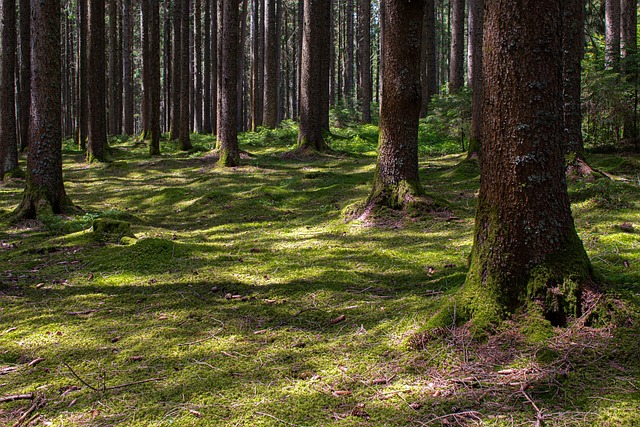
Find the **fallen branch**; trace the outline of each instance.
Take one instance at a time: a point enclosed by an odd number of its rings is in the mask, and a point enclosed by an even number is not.
[[[462,412],[457,412],[448,414],[434,418],[428,421],[423,423],[423,422],[418,421],[418,423],[424,426],[430,425],[431,424],[436,421],[444,419],[451,417],[465,416],[469,416],[477,419],[481,418],[476,414],[480,414],[480,412],[476,411],[464,411]]]
[[[70,371],[80,382],[94,391],[98,391],[99,390],[95,387],[91,385],[79,376],[66,362],[62,362]]]
[[[89,309],[87,310],[71,312],[68,312],[65,314],[73,316],[84,315],[90,314],[99,311],[95,309]]]
[[[0,368],[0,375],[5,375],[11,372],[13,372],[17,370],[19,368],[15,367],[3,367],[5,368]]]
[[[16,401],[17,400],[31,400],[33,399],[35,395],[33,393],[29,393],[27,394],[10,395],[8,396],[0,397],[0,403]]]
[[[127,387],[140,384],[151,382],[155,382],[164,380],[167,377],[156,377],[158,378],[153,378],[132,382],[118,385],[106,387],[104,390],[113,390]]]
[[[544,415],[542,412],[531,398],[524,390],[520,390],[521,392],[525,397],[527,401],[531,403],[536,412],[536,420],[535,427],[541,427],[543,424]]]
[[[41,396],[37,396],[34,400],[31,406],[25,412],[17,421],[12,427],[19,427],[23,425],[33,412],[44,404],[44,398]],[[31,421],[31,419],[28,420]]]

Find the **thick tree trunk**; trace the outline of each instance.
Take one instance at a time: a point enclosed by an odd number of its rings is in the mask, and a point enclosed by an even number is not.
[[[15,212],[17,218],[34,218],[39,214],[62,213],[71,208],[71,203],[65,192],[62,173],[61,132],[61,115],[60,84],[61,80],[60,5],[58,0],[47,1],[31,0],[31,62],[32,66],[31,79],[31,112],[29,154],[27,162],[27,175],[26,186],[22,202]]]
[[[123,109],[123,119],[124,133],[131,136],[134,132],[134,91],[133,68],[133,22],[132,5],[131,0],[124,0],[123,5],[123,89],[124,96]]]
[[[237,88],[237,69],[238,63],[237,59],[238,47],[238,0],[220,0],[223,2],[222,45],[223,56],[221,60],[222,64],[221,105],[219,129],[219,165],[227,167],[237,166],[239,162],[239,151],[237,137],[237,99],[238,95]]]
[[[15,95],[16,44],[16,13],[15,0],[2,0],[1,21],[0,69],[0,180],[7,174],[18,169],[18,144],[16,124]]]
[[[393,208],[404,208],[422,193],[418,172],[418,124],[421,100],[420,63],[420,56],[416,54],[420,51],[422,30],[424,0],[407,2],[402,0],[386,0],[383,27],[383,60],[384,66],[382,98],[380,116],[380,137],[378,149],[378,158],[372,191],[367,202],[367,210],[375,206],[385,206]]]
[[[31,85],[30,78],[31,71],[30,52],[30,0],[20,0],[20,90],[19,94],[20,100],[20,110],[18,114],[19,119],[20,137],[20,145],[22,152],[28,147],[29,135],[30,105],[30,89]]]
[[[180,68],[180,112],[179,149],[185,151],[190,150],[192,146],[190,139],[191,124],[190,115],[190,90],[191,82],[189,69],[190,65],[189,58],[189,32],[190,24],[189,20],[190,0],[182,0],[181,7],[182,5],[180,22],[181,26],[181,35],[180,39],[181,45],[180,54],[181,52]]]
[[[471,134],[469,139],[468,158],[474,158],[478,157],[481,146],[482,95],[482,55],[483,33],[484,0],[469,0],[469,7],[468,28],[469,32],[468,51],[468,85],[472,90],[472,119]]]
[[[371,4],[369,0],[358,0],[358,48],[359,66],[358,70],[359,90],[359,101],[361,112],[361,123],[371,123],[371,105],[372,91],[371,68],[371,39],[370,35],[371,29]]]
[[[609,69],[618,70],[620,59],[620,15],[621,11],[620,6],[620,0],[605,0],[605,68]]]
[[[277,127],[278,113],[278,107],[277,103],[278,97],[278,74],[277,76],[278,64],[277,52],[278,48],[276,15],[276,0],[265,0],[264,27],[264,40],[265,44],[264,51],[264,84],[263,107],[263,126],[270,129]]]
[[[182,80],[181,71],[182,55],[181,50],[182,46],[181,37],[181,16],[182,3],[189,0],[174,0],[172,17],[173,23],[173,52],[172,56],[171,107],[170,140],[174,141],[179,139],[180,131],[181,115],[180,111],[181,107],[181,84]]]
[[[464,34],[465,12],[465,0],[453,0],[453,14],[452,18],[451,49],[449,81],[449,89],[450,93],[454,93],[464,86]]]
[[[564,175],[564,143],[562,109],[562,57],[561,0],[534,2],[526,0],[488,1],[485,11],[483,74],[485,81],[483,91],[485,111],[492,112],[483,116],[483,143],[481,155],[481,181],[470,269],[457,306],[458,320],[471,319],[477,332],[524,307],[538,307],[553,324],[563,325],[568,317],[581,315],[581,292],[592,275],[589,261],[574,227]],[[440,320],[450,319],[450,314],[443,311]]]
[[[88,110],[88,140],[87,161],[98,161],[102,162],[107,160],[106,112],[105,105],[106,94],[105,69],[105,6],[104,2],[89,1],[88,39],[87,76]]]
[[[298,148],[302,150],[323,151],[329,148],[324,140],[324,114],[328,114],[328,86],[328,71],[321,65],[328,54],[329,47],[326,41],[331,30],[329,26],[329,16],[331,4],[330,0],[305,0],[304,5],[303,29],[302,36],[303,40],[301,74],[300,119],[298,142]],[[327,76],[322,76],[326,72]]]

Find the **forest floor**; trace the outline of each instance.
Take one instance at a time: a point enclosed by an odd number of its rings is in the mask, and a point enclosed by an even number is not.
[[[242,135],[242,148],[251,153],[237,169],[216,169],[210,138],[194,136],[198,149],[186,154],[163,142],[163,156],[148,158],[146,145],[130,140],[112,141],[113,163],[86,165],[82,153],[69,146],[64,150],[65,190],[84,213],[9,224],[5,217],[20,202],[24,181],[10,179],[0,187],[0,308],[0,425],[93,426],[434,426],[467,425],[628,426],[640,424],[640,156],[590,155],[591,163],[614,178],[569,183],[576,226],[603,285],[610,314],[594,325],[575,318],[566,329],[515,317],[483,341],[474,341],[462,326],[427,341],[420,333],[431,315],[465,280],[479,178],[477,164],[462,161],[464,155],[422,157],[420,175],[426,191],[450,202],[450,212],[402,218],[392,211],[382,225],[345,220],[346,212],[368,195],[375,164],[375,131],[347,129],[333,143],[336,153],[303,159],[286,156],[294,140],[294,130]],[[96,218],[127,220],[136,238],[102,241],[89,229]],[[24,393],[11,403],[1,399]]]

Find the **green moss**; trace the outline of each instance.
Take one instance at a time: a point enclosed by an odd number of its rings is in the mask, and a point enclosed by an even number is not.
[[[119,241],[124,237],[135,238],[135,236],[131,230],[130,224],[124,221],[104,218],[100,218],[93,221],[92,228],[94,234],[97,240],[106,241]]]

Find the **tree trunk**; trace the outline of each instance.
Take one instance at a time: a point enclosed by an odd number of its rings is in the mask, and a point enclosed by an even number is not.
[[[105,107],[106,92],[105,71],[105,6],[104,2],[89,1],[88,38],[87,79],[88,109],[88,140],[87,161],[98,161],[102,162],[107,160],[106,112]]]
[[[148,85],[144,89],[146,92],[149,125],[148,136],[151,139],[149,149],[150,155],[160,155],[160,149],[160,57],[159,3],[155,0],[142,0],[142,6],[145,11],[143,14],[144,20],[143,25],[148,36],[148,41],[147,56],[144,60],[145,72],[147,76]]]
[[[172,56],[171,107],[170,140],[174,141],[179,139],[181,118],[181,81],[182,83],[181,69],[182,55],[181,50],[182,46],[181,37],[181,15],[182,3],[189,0],[175,0],[173,6],[172,21],[173,19],[173,52]]]
[[[469,0],[469,7],[468,28],[469,32],[468,51],[468,85],[472,90],[472,123],[468,151],[468,158],[478,158],[481,145],[482,96],[482,55],[483,33],[484,0]]]
[[[221,46],[220,42],[221,38],[221,33],[219,23],[222,15],[221,0],[212,0],[212,30],[211,34],[212,54],[212,80],[211,84],[212,100],[212,128],[214,134],[218,135],[218,119],[219,103],[218,99],[220,80],[220,69],[221,63],[218,59],[221,55]]]
[[[564,175],[562,100],[561,4],[564,0],[533,2],[525,0],[488,1],[485,11],[483,74],[484,78],[483,96],[486,110],[492,112],[483,116],[483,143],[481,155],[481,181],[470,269],[457,306],[458,320],[471,319],[476,332],[524,307],[540,309],[554,325],[564,325],[567,317],[581,315],[581,294],[592,273],[589,261],[574,227]],[[450,314],[443,310],[439,319],[450,321]]]
[[[421,100],[420,65],[420,56],[415,54],[420,51],[424,8],[425,1],[386,0],[385,5],[383,28],[383,58],[384,68],[380,117],[380,137],[378,149],[378,157],[372,191],[367,201],[367,210],[376,206],[383,206],[400,209],[413,202],[414,198],[422,194],[418,173],[418,124]]]
[[[34,218],[39,214],[62,213],[70,209],[71,203],[65,194],[62,172],[61,133],[61,102],[60,98],[61,64],[60,21],[61,17],[59,0],[46,1],[31,0],[31,58],[32,70],[30,135],[30,151],[27,161],[27,177],[25,190],[22,202],[15,212],[17,218]]]
[[[264,38],[265,44],[264,53],[264,84],[263,107],[263,126],[272,129],[277,126],[278,107],[277,103],[278,95],[278,59],[276,53],[278,49],[276,11],[276,0],[265,0],[264,28],[265,28]]]
[[[109,87],[108,100],[109,106],[108,110],[109,134],[116,135],[120,133],[118,128],[117,110],[118,96],[117,98],[118,88],[118,76],[120,71],[117,67],[118,63],[117,18],[117,0],[109,0],[108,4],[109,10],[109,26],[108,41],[109,45],[108,49],[109,55]]]
[[[195,54],[195,98],[194,102],[195,108],[195,123],[196,131],[199,133],[203,132],[203,99],[202,94],[203,90],[202,75],[202,31],[201,16],[202,12],[201,4],[201,0],[196,0],[194,8],[194,32]]]
[[[28,147],[29,135],[30,101],[30,89],[31,85],[30,78],[31,71],[30,52],[30,0],[20,0],[20,90],[19,94],[20,100],[19,122],[20,134],[20,145],[22,152]]]
[[[212,100],[211,95],[211,0],[204,0],[204,19],[203,52],[203,132],[206,134],[211,134],[212,130],[211,117],[211,104]]]
[[[222,64],[221,95],[221,105],[219,129],[219,165],[227,167],[237,166],[239,162],[239,151],[237,137],[237,99],[239,95],[237,91],[237,69],[238,63],[237,59],[238,47],[238,0],[222,0],[223,5],[222,42],[223,57],[221,59]]]
[[[180,39],[181,45],[180,54],[181,52],[180,67],[180,108],[179,149],[186,152],[192,148],[190,137],[191,126],[190,125],[190,88],[191,84],[189,68],[190,68],[189,39],[189,20],[190,0],[182,0],[180,17],[181,35]]]
[[[371,104],[372,92],[371,69],[371,40],[370,36],[371,28],[371,4],[369,0],[358,0],[358,46],[359,66],[358,71],[359,89],[359,101],[361,112],[361,123],[371,123]]]
[[[251,19],[251,43],[250,47],[251,67],[251,130],[255,131],[262,122],[261,118],[262,96],[263,85],[260,77],[262,74],[261,69],[264,67],[261,61],[260,46],[262,41],[260,35],[261,20],[260,9],[261,0],[252,0]]]
[[[605,0],[605,69],[619,70],[618,69],[620,58],[620,12],[620,0]]]
[[[452,23],[450,67],[449,72],[449,89],[450,93],[454,93],[464,86],[464,33],[465,11],[465,0],[453,0],[452,10],[453,9]]]
[[[637,0],[622,0],[621,13],[621,69],[625,78],[634,89],[633,93],[634,99],[631,104],[634,106],[632,110],[627,112],[625,117],[623,137],[626,139],[634,139],[638,138],[637,122],[638,86],[638,60],[637,55],[638,51],[637,42],[637,8],[638,4]]]
[[[150,21],[149,12],[149,8],[150,4],[145,0],[141,0],[141,6],[140,10],[141,14],[140,28],[142,49],[142,103],[141,107],[142,113],[142,138],[146,140],[150,137],[150,98],[151,94],[150,71],[150,65],[149,61],[151,56],[149,38],[150,38],[148,21]]]
[[[421,66],[422,78],[422,102],[421,106],[420,117],[427,117],[429,105],[432,97],[437,93],[437,77],[436,69],[437,65],[436,50],[436,32],[435,9],[435,0],[426,0],[424,9],[423,32],[422,40],[423,46],[421,50],[422,56]]]
[[[124,0],[123,5],[123,72],[124,76],[123,85],[124,100],[123,107],[123,116],[124,134],[131,136],[134,132],[134,92],[133,69],[133,22],[132,5],[131,0]]]
[[[328,147],[324,139],[324,122],[323,115],[328,113],[328,97],[323,95],[328,94],[328,69],[325,70],[322,64],[330,48],[326,42],[330,34],[329,17],[331,4],[330,0],[304,0],[303,30],[302,35],[303,40],[302,53],[301,75],[300,120],[298,142],[298,149],[305,150],[325,151]],[[322,75],[327,72],[327,79]],[[326,109],[323,103],[327,103]]]
[[[88,105],[87,82],[88,75],[87,50],[88,17],[87,2],[84,0],[79,0],[78,3],[78,64],[79,68],[78,73],[78,115],[77,144],[81,150],[86,150],[87,146],[88,130]]]
[[[248,4],[247,0],[243,0],[240,2],[241,8],[238,18],[240,30],[238,36],[239,40],[236,45],[238,50],[236,58],[238,62],[236,69],[237,75],[236,81],[237,87],[237,103],[236,110],[238,131],[245,131],[244,118],[244,92],[243,88],[244,84],[244,48],[246,40],[246,19],[248,12]]]
[[[18,170],[18,145],[16,123],[15,94],[16,44],[16,13],[15,0],[2,0],[1,21],[0,69],[0,180],[8,173]]]
[[[348,106],[351,107],[352,103],[354,87],[354,7],[353,0],[346,0],[345,33],[345,70],[344,89],[346,101]]]

